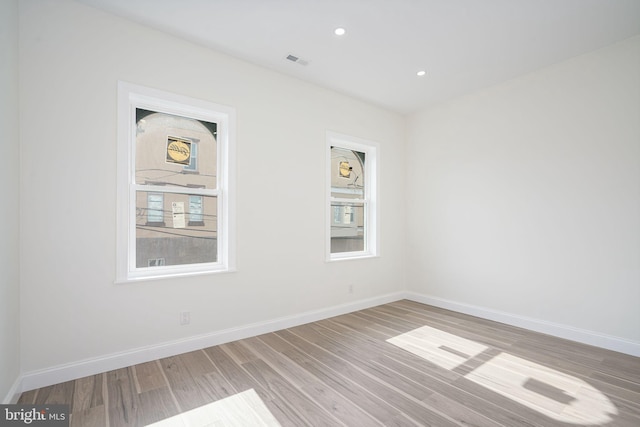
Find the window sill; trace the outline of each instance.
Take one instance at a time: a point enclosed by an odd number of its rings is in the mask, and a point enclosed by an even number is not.
[[[233,273],[237,271],[236,269],[222,269],[220,270],[194,271],[188,272],[164,273],[153,275],[148,275],[136,277],[131,277],[114,280],[114,284],[121,285],[151,281],[182,278],[196,276],[215,275],[227,273]]]
[[[349,261],[347,260],[358,260],[376,258],[381,257],[377,254],[367,253],[344,253],[339,256],[329,256],[326,260],[326,262]]]

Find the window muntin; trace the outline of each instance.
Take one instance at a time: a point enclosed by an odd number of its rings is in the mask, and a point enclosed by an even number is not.
[[[230,159],[234,152],[230,141],[234,135],[235,112],[231,108],[120,82],[119,87],[118,202],[118,257],[117,282],[143,279],[226,271],[234,269],[234,232],[232,187],[234,182]]]
[[[329,260],[373,256],[377,254],[376,169],[376,145],[370,142],[343,135],[328,133],[327,141],[328,149],[328,233],[327,256]]]

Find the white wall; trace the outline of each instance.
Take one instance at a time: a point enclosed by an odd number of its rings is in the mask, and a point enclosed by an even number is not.
[[[403,289],[403,193],[396,190],[403,187],[404,145],[404,119],[400,116],[335,93],[229,57],[70,1],[50,0],[20,1],[21,131],[23,156],[22,229],[22,365],[25,373],[146,346],[392,293]],[[116,92],[118,79],[237,108],[237,273],[163,280],[127,285],[115,285],[116,161]],[[382,225],[381,258],[329,263],[324,259],[325,207],[325,130],[332,130],[380,143]],[[179,326],[178,312],[191,311],[191,326]],[[355,284],[354,295],[348,295],[348,284]]]
[[[640,342],[639,325],[640,142],[640,38],[633,39],[405,118],[327,90],[266,70],[67,0],[21,0],[20,5],[20,133],[22,166],[12,163],[1,168],[4,182],[22,182],[20,195],[9,187],[6,206],[21,204],[21,238],[17,234],[18,211],[3,210],[3,272],[0,333],[0,393],[11,386],[18,369],[18,351],[4,351],[21,341],[20,363],[25,374],[149,346],[391,294],[406,289],[437,298],[505,312]],[[237,111],[237,189],[238,273],[115,285],[116,127],[116,87],[118,79],[235,107]],[[381,258],[328,263],[324,262],[325,133],[327,129],[380,143]],[[2,61],[2,109],[8,159],[18,157],[17,147],[6,142],[16,137],[16,61]],[[16,59],[14,13],[16,2],[3,3],[2,16],[12,27],[2,45]],[[192,325],[179,327],[178,312],[191,311]],[[18,277],[21,283],[20,335],[17,331]],[[21,246],[21,268],[18,272],[17,246]],[[349,284],[355,284],[355,294],[348,295]]]
[[[449,302],[514,315],[631,341],[640,346],[640,155],[640,37],[623,42],[410,116],[407,136],[408,287],[414,292]]]
[[[20,367],[19,358],[20,341],[19,336],[19,211],[20,159],[18,117],[18,0],[0,1],[0,51],[3,55],[0,64],[0,129],[2,133],[2,152],[6,162],[0,169],[0,183],[2,183],[2,208],[0,212],[0,271],[2,275],[0,283],[0,402],[13,397],[11,390],[18,377]]]

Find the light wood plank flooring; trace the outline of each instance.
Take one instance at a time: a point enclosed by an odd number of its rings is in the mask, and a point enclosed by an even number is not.
[[[71,426],[143,426],[209,408],[219,407],[231,397],[241,394],[250,397],[233,404],[263,404],[276,422],[255,425],[310,426],[556,426],[585,425],[640,426],[640,359],[409,301],[404,300],[276,332],[92,376],[23,393],[18,403],[52,404],[63,403],[71,405]],[[243,423],[216,421],[205,417],[201,425],[239,425]],[[226,406],[223,412],[252,411],[241,406]]]

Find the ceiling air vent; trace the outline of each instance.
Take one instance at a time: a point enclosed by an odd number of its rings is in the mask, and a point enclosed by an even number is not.
[[[289,54],[284,58],[292,62],[305,66],[309,64],[309,61],[301,58],[295,55],[291,54]]]

